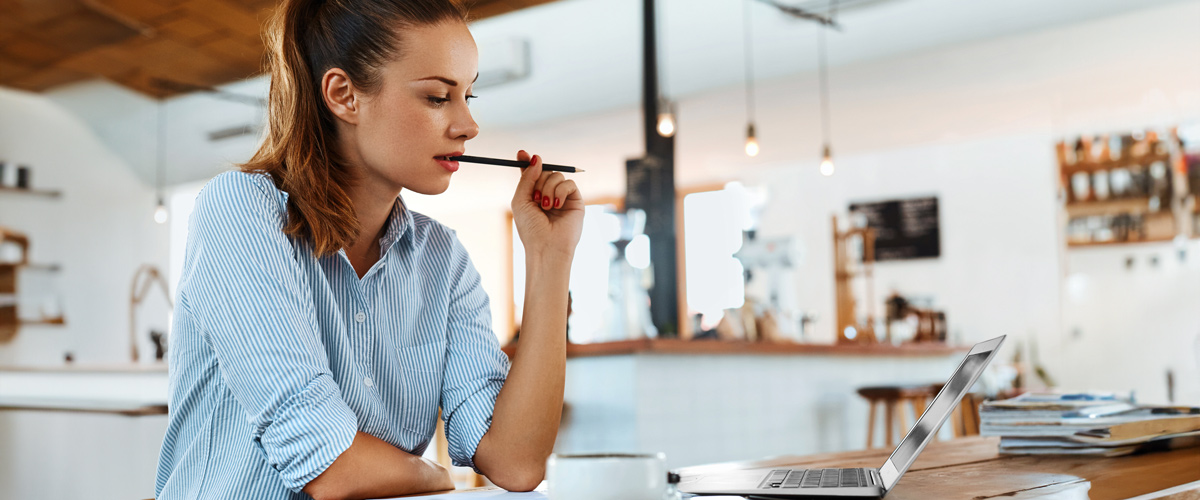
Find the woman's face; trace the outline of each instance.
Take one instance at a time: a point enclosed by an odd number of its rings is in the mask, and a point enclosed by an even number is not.
[[[439,162],[436,157],[463,154],[466,150],[465,143],[479,133],[466,103],[477,75],[478,55],[473,38],[463,22],[449,21],[437,24],[404,29],[402,55],[381,68],[381,84],[374,94],[358,96],[360,107],[354,142],[362,164],[361,183],[386,186],[393,194],[405,189],[429,195],[442,193],[447,189],[457,162]]]

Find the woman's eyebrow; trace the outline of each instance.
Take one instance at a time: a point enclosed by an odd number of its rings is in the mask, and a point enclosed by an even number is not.
[[[457,87],[458,83],[457,81],[444,77],[440,76],[431,76],[423,78],[413,81],[437,80],[441,81],[453,87]],[[476,76],[472,83],[478,80],[479,75],[478,72]]]

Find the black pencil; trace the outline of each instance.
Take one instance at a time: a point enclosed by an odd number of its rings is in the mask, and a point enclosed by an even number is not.
[[[525,161],[520,161],[482,157],[470,156],[453,156],[448,158],[450,161],[459,161],[483,164],[523,168],[529,166],[531,162]],[[571,166],[548,164],[543,163],[542,168],[546,171],[555,171],[567,173],[580,173],[585,171]]]

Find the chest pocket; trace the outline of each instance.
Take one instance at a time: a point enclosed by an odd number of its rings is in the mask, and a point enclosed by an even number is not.
[[[432,436],[437,418],[437,412],[440,402],[440,396],[446,361],[446,353],[447,345],[445,341],[437,341],[428,343],[398,348],[398,358],[404,386],[403,428],[422,437]]]

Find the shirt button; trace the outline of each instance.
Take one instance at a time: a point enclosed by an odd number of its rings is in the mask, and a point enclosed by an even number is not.
[[[364,380],[364,385],[368,387],[373,387],[373,382],[371,378],[367,377]]]
[[[360,323],[364,322],[366,318],[366,317],[365,313],[360,311],[355,316],[355,320]]]

